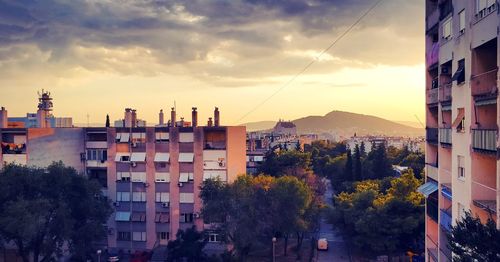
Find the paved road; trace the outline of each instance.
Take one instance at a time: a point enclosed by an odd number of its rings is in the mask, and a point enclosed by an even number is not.
[[[327,262],[338,261],[342,262],[345,261],[350,261],[349,258],[347,248],[343,240],[342,236],[338,233],[334,231],[332,225],[326,223],[326,219],[324,217],[320,223],[319,238],[327,238],[329,246],[328,251],[318,251],[317,262]],[[327,181],[327,189],[325,193],[325,202],[330,205],[332,204],[332,196],[333,192],[329,181]]]

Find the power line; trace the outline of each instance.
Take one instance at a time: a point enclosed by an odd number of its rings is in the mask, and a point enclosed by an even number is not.
[[[241,117],[237,122],[239,122],[255,111],[280,92],[289,85],[302,74],[308,69],[317,61],[327,52],[332,48],[358,24],[374,9],[384,0],[378,0],[368,9],[350,26],[339,36],[325,49],[316,57],[303,68],[296,74],[268,97],[258,104],[253,108]]]

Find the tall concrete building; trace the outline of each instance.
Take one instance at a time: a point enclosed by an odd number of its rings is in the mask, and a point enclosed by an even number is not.
[[[133,252],[139,250],[150,250],[158,246],[167,244],[168,240],[173,240],[178,229],[185,229],[195,225],[200,229],[210,230],[210,225],[204,224],[199,215],[202,204],[199,196],[200,186],[205,179],[217,177],[229,183],[246,171],[246,159],[245,155],[246,143],[245,128],[220,126],[219,111],[215,110],[215,126],[212,121],[206,126],[198,126],[197,110],[193,108],[193,125],[164,125],[162,112],[160,116],[160,124],[156,127],[139,127],[135,110],[126,110],[124,127],[105,128],[0,128],[0,140],[2,147],[0,155],[0,166],[13,162],[30,165],[46,166],[55,161],[61,161],[100,183],[104,194],[113,202],[114,212],[107,224],[107,238],[100,244],[111,251]],[[209,234],[209,242],[217,242],[221,240],[216,231]],[[175,123],[175,109],[170,123]]]
[[[500,19],[498,3],[493,0],[426,0],[426,163],[426,183],[419,190],[426,195],[426,261],[450,261],[452,255],[447,246],[446,232],[463,216],[465,211],[470,211],[484,222],[489,217],[498,222],[499,180],[499,155],[498,128],[499,124],[498,85],[499,46],[498,41]]]

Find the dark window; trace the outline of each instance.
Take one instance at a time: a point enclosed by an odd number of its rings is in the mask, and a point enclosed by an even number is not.
[[[157,232],[157,239],[164,240],[169,240],[169,232]]]
[[[465,82],[465,59],[461,59],[460,61],[459,59],[457,66],[458,64],[457,70],[454,74],[452,78],[452,81],[457,81],[457,84],[460,84]]]
[[[118,232],[117,239],[119,241],[130,241],[131,237],[131,233],[129,232]]]

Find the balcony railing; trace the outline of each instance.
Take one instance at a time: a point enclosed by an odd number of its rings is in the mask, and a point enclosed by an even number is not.
[[[435,180],[436,181],[438,181],[438,167],[427,163],[426,166],[426,174],[428,178],[431,178]]]
[[[452,144],[452,129],[450,128],[440,128],[439,131],[439,139],[441,144],[445,144],[450,145]]]
[[[430,237],[432,236],[427,235],[427,248],[428,254],[431,258],[432,256],[433,261],[437,261],[436,262],[438,261],[439,254],[438,256],[438,246],[436,242]]]
[[[426,30],[429,30],[433,28],[439,21],[439,12],[437,7],[434,11],[427,16],[426,21]]]
[[[426,128],[426,138],[427,142],[432,143],[438,143],[438,128]]]
[[[490,213],[497,213],[497,206],[496,202],[497,190],[491,187],[475,181],[472,182],[473,198],[473,204],[478,207]]]
[[[497,77],[498,69],[494,69],[489,71],[475,75],[471,76],[471,88],[473,96],[489,97],[493,97],[497,96],[498,92],[497,83]]]
[[[497,133],[498,133],[496,129],[473,129],[472,132],[472,145],[473,149],[480,150],[495,152],[497,151]]]
[[[432,68],[431,67],[435,68],[437,67],[433,67],[438,64],[439,58],[439,44],[437,41],[435,44],[434,42],[427,53],[426,57],[427,63],[428,68]]]
[[[439,101],[442,102],[447,102],[452,100],[452,83],[445,83],[447,84],[442,84],[439,89]]]
[[[427,100],[427,104],[434,104],[438,102],[438,93],[439,89],[435,88],[433,89],[428,89],[426,95]]]
[[[451,230],[452,220],[451,212],[450,208],[447,209],[440,209],[440,223],[441,227],[447,231],[449,231]]]
[[[490,1],[491,4],[483,9],[478,11],[477,12],[474,16],[473,23],[476,23],[480,21],[487,16],[497,10],[497,5],[494,1]]]

